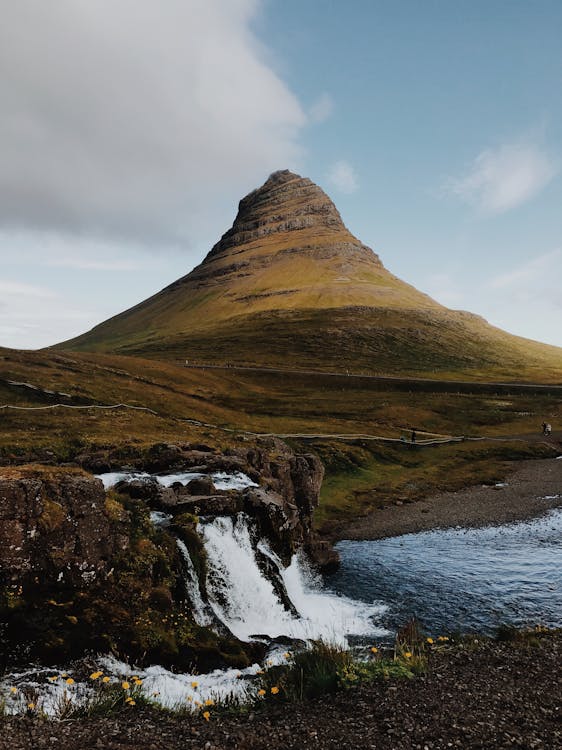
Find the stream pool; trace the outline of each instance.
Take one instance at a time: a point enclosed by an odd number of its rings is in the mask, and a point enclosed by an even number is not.
[[[554,627],[562,627],[562,509],[552,509],[542,518],[495,527],[472,529],[435,530],[375,541],[342,541],[337,545],[342,561],[340,569],[326,580],[327,586],[337,593],[366,602],[380,601],[388,606],[379,616],[377,624],[394,631],[414,615],[428,634],[480,632],[490,634],[501,624],[524,626],[544,625]]]

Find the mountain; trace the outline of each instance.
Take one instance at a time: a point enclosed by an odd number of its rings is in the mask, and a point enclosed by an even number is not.
[[[476,377],[536,377],[545,372],[562,374],[562,350],[515,337],[491,326],[478,316],[448,309],[388,272],[377,255],[349,232],[330,198],[314,182],[285,170],[273,173],[265,183],[242,199],[233,225],[194,270],[143,302],[58,347],[205,363],[251,365],[394,373],[421,373],[442,375],[464,373]]]

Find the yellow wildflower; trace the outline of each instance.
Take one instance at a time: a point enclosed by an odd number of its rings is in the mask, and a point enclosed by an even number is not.
[[[258,696],[263,697],[266,693],[267,692],[263,689],[260,689],[258,692]]]
[[[103,684],[104,683],[108,683],[110,681],[110,677],[106,676],[105,675],[102,679]]]
[[[136,703],[133,699],[129,699],[126,701],[129,706],[133,706],[137,704]]]
[[[271,688],[271,692],[274,696],[275,695],[279,693],[279,688],[276,686],[275,686]]]
[[[31,702],[27,704],[27,708],[30,710],[34,710],[35,708],[35,703]]]
[[[130,688],[130,683],[127,681],[123,681],[122,684],[122,688],[125,690],[129,690]]]
[[[63,678],[66,678],[68,676],[66,672],[62,672],[60,676]]]
[[[409,659],[410,658],[412,657],[412,653],[408,651],[403,654],[405,658]]]
[[[208,706],[212,706],[214,705],[214,701],[212,699],[209,699],[205,700],[205,705]]]
[[[291,656],[290,652],[285,652],[283,655],[285,659],[289,659]]]
[[[207,721],[209,721],[210,717],[210,713],[209,711],[205,711],[204,713],[203,711],[203,718]]]
[[[75,682],[73,678],[69,677],[65,680],[65,681],[67,685],[73,685]]]
[[[102,673],[101,671],[97,671],[90,674],[90,679],[93,680],[97,680],[100,676],[101,678]]]
[[[47,678],[50,682],[54,682],[58,679],[58,675],[54,675]]]
[[[428,644],[432,645],[434,643],[434,639],[430,637],[429,637],[426,639]]]
[[[370,647],[372,648],[370,649],[373,654],[377,654],[378,652],[378,648],[373,646],[374,647]]]
[[[10,693],[14,694],[17,693],[17,688],[13,686],[11,687],[10,688]]]
[[[198,686],[198,682],[196,681],[192,681],[191,683],[191,687],[194,689],[196,689]]]

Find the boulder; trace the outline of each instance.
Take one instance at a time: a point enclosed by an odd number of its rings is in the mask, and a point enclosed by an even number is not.
[[[108,572],[108,562],[113,556],[127,547],[128,537],[119,533],[115,524],[111,524],[106,507],[106,497],[102,482],[77,469],[64,469],[32,465],[0,469],[0,578],[6,584],[36,579],[42,583],[59,582],[80,586],[87,585],[103,578]]]
[[[185,487],[186,494],[204,496],[213,494],[217,491],[210,476],[204,476],[195,478],[189,481]]]

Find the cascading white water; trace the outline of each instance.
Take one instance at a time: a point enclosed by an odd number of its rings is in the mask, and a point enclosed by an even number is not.
[[[224,472],[215,472],[208,474],[197,472],[184,471],[178,473],[158,475],[140,471],[121,471],[98,474],[94,476],[102,481],[106,490],[123,480],[151,482],[155,481],[162,486],[169,487],[173,484],[178,483],[185,485],[193,479],[209,476],[211,478],[216,489],[220,490],[241,489],[259,486],[243,472],[228,473]]]
[[[213,619],[208,606],[203,599],[200,588],[199,580],[190,555],[185,543],[181,540],[177,538],[176,542],[184,563],[185,583],[186,591],[192,606],[192,613],[195,620],[198,625],[205,626],[212,624]]]
[[[201,524],[199,529],[205,544],[208,568],[207,589],[210,605],[217,616],[239,639],[248,640],[254,635],[283,636],[301,639],[318,639],[345,644],[347,634],[368,635],[386,632],[373,626],[373,617],[384,610],[380,605],[371,605],[338,596],[322,589],[319,581],[312,576],[298,555],[294,556],[290,566],[286,569],[263,541],[257,547],[276,564],[290,600],[298,613],[298,617],[286,609],[277,594],[273,585],[263,574],[258,564],[252,541],[247,517],[240,513],[237,518],[219,517],[210,522]]]

